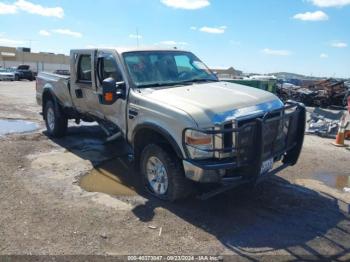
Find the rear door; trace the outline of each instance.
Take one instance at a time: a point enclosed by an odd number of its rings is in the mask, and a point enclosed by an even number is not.
[[[77,110],[82,113],[89,113],[89,103],[93,102],[95,95],[95,80],[94,63],[96,51],[94,50],[80,50],[78,51],[73,51],[71,55],[71,72],[76,72],[72,74],[71,81],[71,93],[73,102]]]
[[[97,94],[94,100],[94,103],[90,104],[92,110],[99,114],[103,114],[100,117],[107,119],[115,124],[123,131],[125,130],[125,120],[126,112],[125,114],[126,102],[126,95],[122,98],[119,98],[114,104],[110,105],[104,105],[100,104],[98,94],[102,94],[102,84],[103,80],[109,78],[113,78],[117,82],[124,82],[125,80],[119,63],[117,54],[112,51],[99,51],[97,55],[96,78],[96,87],[97,85],[96,94]],[[126,93],[126,84],[124,87],[125,95]]]

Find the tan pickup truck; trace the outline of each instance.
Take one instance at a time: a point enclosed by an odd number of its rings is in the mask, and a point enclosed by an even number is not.
[[[203,62],[190,52],[170,49],[128,50],[87,49],[89,50],[72,50],[70,58],[70,76],[62,76],[50,73],[40,73],[37,79],[37,102],[42,105],[43,115],[47,128],[48,134],[54,137],[61,137],[66,133],[68,119],[91,121],[96,121],[106,133],[106,140],[124,139],[133,153],[135,165],[146,189],[155,196],[170,201],[186,197],[192,192],[193,182],[214,184],[218,187],[202,197],[205,198],[243,184],[253,185],[289,166],[296,164],[302,147],[305,127],[305,108],[300,104],[292,102],[284,104],[274,95],[268,92],[236,84],[219,81]]]

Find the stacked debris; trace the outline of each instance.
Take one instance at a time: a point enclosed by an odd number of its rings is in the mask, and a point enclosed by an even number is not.
[[[329,107],[333,106],[338,107],[345,107],[347,103],[347,98],[350,94],[349,87],[345,85],[344,81],[340,81],[335,79],[325,79],[327,80],[309,82],[311,81],[304,82],[302,86],[298,86],[282,84],[278,85],[277,90],[277,94],[281,99],[285,101],[291,99],[296,101],[301,102],[308,106],[323,107]]]
[[[306,133],[310,134],[314,134],[323,137],[335,138],[338,131],[341,120],[344,115],[346,111],[340,110],[329,110],[318,108],[307,108],[307,122]]]

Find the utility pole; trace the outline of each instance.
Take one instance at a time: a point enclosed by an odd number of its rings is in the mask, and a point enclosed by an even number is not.
[[[37,42],[37,40],[31,39],[26,39],[28,40],[24,40],[29,43],[29,47],[31,51],[32,48],[32,44],[33,42]]]

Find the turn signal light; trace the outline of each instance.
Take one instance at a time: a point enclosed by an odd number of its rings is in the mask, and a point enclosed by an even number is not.
[[[112,102],[113,100],[113,93],[112,92],[108,92],[104,94],[104,100],[107,102]]]
[[[197,138],[191,137],[187,137],[186,140],[187,144],[192,145],[197,145],[210,144],[212,141],[211,137],[195,137]]]

